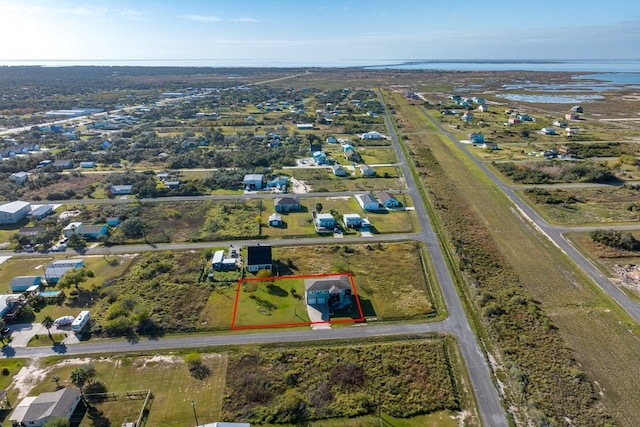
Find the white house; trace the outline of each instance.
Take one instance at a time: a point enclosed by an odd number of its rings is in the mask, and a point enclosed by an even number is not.
[[[546,127],[540,130],[541,133],[545,135],[555,135],[556,133],[555,129],[554,128],[550,128]]]
[[[380,209],[380,204],[376,197],[368,193],[364,194],[355,195],[356,199],[364,211],[374,211]]]
[[[385,139],[386,137],[380,133],[376,131],[369,131],[371,132],[367,132],[360,135],[360,138],[364,140],[374,140]]]
[[[347,228],[358,228],[362,226],[363,222],[362,218],[357,214],[343,214],[343,222]]]
[[[131,194],[133,186],[134,185],[111,185],[110,190],[112,195],[126,195]]]
[[[20,201],[15,201],[1,205],[0,206],[0,224],[13,224],[17,223],[26,217],[31,210],[31,204],[26,202]]]
[[[72,222],[63,228],[63,235],[68,238],[69,237],[74,234],[77,234],[82,225],[82,222]]]

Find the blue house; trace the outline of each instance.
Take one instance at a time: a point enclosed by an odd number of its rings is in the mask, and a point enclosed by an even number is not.
[[[280,176],[273,179],[267,183],[267,188],[275,188],[284,191],[286,191],[287,186],[289,179],[287,176]]]
[[[85,162],[80,162],[80,167],[83,168],[94,168],[96,165],[96,163],[92,161],[83,161]]]
[[[320,165],[327,164],[327,159],[326,154],[321,151],[317,151],[312,154],[313,158],[314,161],[316,165]]]
[[[379,192],[377,195],[378,199],[382,205],[383,205],[388,208],[396,208],[402,206],[402,205],[394,196],[387,192]]]
[[[108,230],[108,225],[86,225],[82,224],[77,231],[79,235],[86,239],[96,239],[101,236],[106,234]]]
[[[106,224],[111,227],[115,227],[119,225],[120,221],[120,218],[118,217],[109,217],[107,218],[106,219]]]
[[[474,132],[474,133],[469,134],[469,137],[472,144],[484,144],[485,140],[484,135],[485,134],[477,132],[479,133]]]
[[[42,280],[41,276],[18,276],[12,278],[10,282],[10,287],[12,292],[23,292],[33,286],[39,286]]]
[[[131,194],[133,187],[133,185],[111,185],[110,190],[112,195],[126,195]]]

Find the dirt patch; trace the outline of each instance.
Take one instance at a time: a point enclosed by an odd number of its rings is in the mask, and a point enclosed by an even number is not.
[[[303,194],[307,193],[311,191],[311,187],[305,182],[292,177],[290,181],[291,183],[292,193],[297,194]]]
[[[637,293],[640,293],[640,266],[632,264],[626,265],[614,264],[614,270],[616,277],[612,281],[619,286],[632,290]]]
[[[51,370],[51,367],[45,368],[40,368],[38,360],[33,360],[30,364],[23,367],[20,370],[14,377],[12,384],[14,388],[18,390],[18,400],[26,397],[33,388],[44,380],[47,375]]]

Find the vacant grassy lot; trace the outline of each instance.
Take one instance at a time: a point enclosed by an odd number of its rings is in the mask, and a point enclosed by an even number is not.
[[[331,272],[352,272],[364,314],[369,319],[374,317],[385,320],[408,318],[422,318],[436,315],[432,294],[437,288],[436,283],[430,283],[422,269],[422,246],[416,242],[402,242],[365,245],[332,246],[317,246],[310,248],[284,247],[273,248],[279,262],[281,274],[292,274],[301,275]]]
[[[152,389],[154,398],[146,425],[152,426],[185,426],[185,419],[193,419],[193,410],[191,400],[195,403],[199,419],[203,422],[212,422],[219,419],[226,366],[226,356],[222,354],[203,355],[203,361],[211,371],[211,375],[201,381],[191,376],[187,366],[181,357],[173,356],[103,358],[58,360],[52,359],[46,361],[40,366],[31,367],[33,386],[27,395],[36,395],[43,392],[55,391],[56,384],[51,380],[55,375],[59,377],[61,386],[73,387],[70,381],[70,375],[72,370],[83,364],[92,363],[97,371],[95,381],[103,383],[109,392],[120,394],[129,391]],[[127,418],[131,421],[137,419],[144,400],[129,400],[125,398],[115,401],[108,401],[90,404],[103,413],[98,419],[92,418],[88,412],[81,421],[81,425],[119,425]],[[10,390],[10,395],[17,396],[17,389]]]
[[[366,345],[301,347],[293,349],[264,349],[260,351],[243,351],[229,356],[222,418],[255,423],[281,423],[296,424],[310,420],[338,417],[352,417],[376,414],[378,410],[385,416],[406,418],[444,409],[460,410],[459,382],[449,368],[449,347],[452,343],[445,339],[431,339]]]
[[[388,167],[374,168],[376,171],[376,176],[370,177],[363,177],[357,167],[349,166],[346,171],[352,176],[340,177],[335,176],[329,169],[321,168],[299,168],[291,170],[287,170],[293,177],[306,183],[311,187],[313,191],[322,192],[353,191],[369,191],[393,189],[394,190],[401,190],[405,188],[405,184],[400,175],[395,167]]]
[[[555,189],[551,188],[535,188],[523,190],[519,193],[529,199],[540,213],[551,223],[572,225],[579,224],[627,223],[640,221],[640,190],[623,186],[622,187],[572,188]]]

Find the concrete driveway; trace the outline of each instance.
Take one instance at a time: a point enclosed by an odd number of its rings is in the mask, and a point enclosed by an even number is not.
[[[32,324],[12,324],[7,326],[10,330],[10,336],[12,337],[11,346],[14,347],[26,347],[29,341],[36,335],[48,335],[47,329],[42,325],[38,323]],[[79,343],[79,340],[75,334],[68,327],[58,328],[54,326],[51,329],[51,334],[65,334],[65,339],[63,340],[63,344],[75,344]]]

